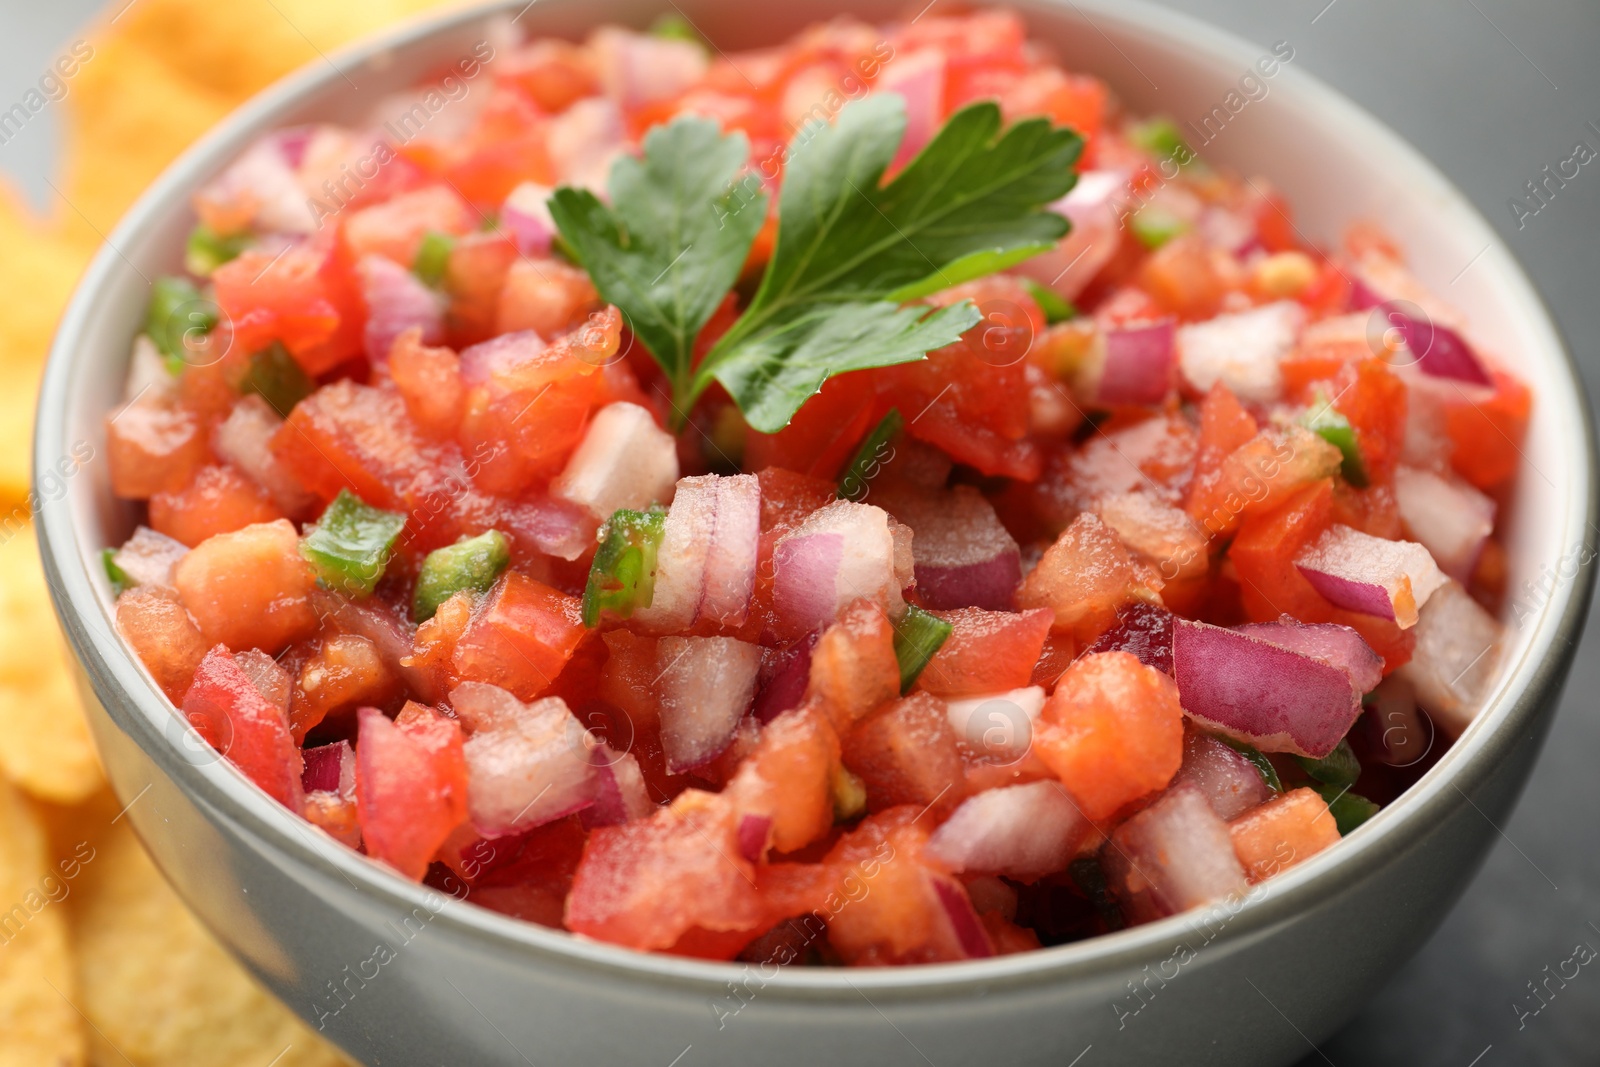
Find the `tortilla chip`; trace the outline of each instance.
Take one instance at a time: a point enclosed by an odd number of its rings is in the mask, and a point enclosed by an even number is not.
[[[89,797],[104,784],[65,649],[48,597],[30,523],[0,544],[0,772],[35,796],[59,803],[74,803]],[[0,538],[7,529],[0,524]]]
[[[82,1020],[73,1002],[79,1001],[68,940],[67,909],[61,901],[74,885],[49,858],[46,835],[29,803],[0,779],[0,1036],[0,1067],[66,1067],[84,1064],[86,1048]]]
[[[96,1061],[147,1067],[241,1067],[245,1065],[284,1067],[336,1067],[347,1062],[252,981],[199,924],[159,874],[125,821],[121,820],[95,843],[97,852],[70,898],[79,949],[80,1003],[99,1035],[91,1038],[105,1052]]]

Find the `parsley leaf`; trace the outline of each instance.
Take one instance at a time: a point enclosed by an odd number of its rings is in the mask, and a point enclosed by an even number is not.
[[[645,137],[643,160],[623,159],[612,168],[609,208],[588,192],[562,187],[550,201],[554,220],[606,299],[622,308],[632,328],[669,374],[680,420],[714,379],[728,390],[753,428],[768,433],[781,429],[828,377],[845,371],[910,362],[955,341],[981,319],[969,301],[937,309],[907,302],[1016,264],[1050,248],[1067,231],[1068,221],[1045,208],[1072,188],[1082,139],[1040,117],[1004,129],[995,103],[977,103],[958,112],[890,183],[882,181],[906,130],[905,105],[898,95],[883,93],[846,105],[833,125],[818,122],[802,130],[789,149],[778,207],[778,231],[772,257],[749,307],[695,369],[691,365],[694,338],[736,279],[766,214],[766,194],[748,195],[753,177],[734,185],[749,150],[741,133],[722,137],[707,119],[681,118]]]
[[[585,189],[559,187],[549,201],[552,217],[605,300],[620,307],[631,329],[667,372],[680,401],[687,390],[694,339],[736,280],[766,214],[767,194],[734,185],[750,154],[744,134],[722,135],[715,121],[687,116],[651,130],[643,140],[643,159],[624,157],[615,162],[609,178],[610,207]]]

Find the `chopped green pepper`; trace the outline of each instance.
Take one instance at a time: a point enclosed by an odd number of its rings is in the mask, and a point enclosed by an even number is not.
[[[1223,735],[1214,735],[1219,740],[1236,750],[1252,762],[1266,784],[1276,793],[1282,793],[1284,789],[1280,778],[1275,768],[1267,757],[1252,745]]]
[[[905,614],[895,627],[894,648],[900,671],[902,694],[908,692],[929,662],[952,633],[953,628],[950,623],[913,605],[908,605]]]
[[[444,279],[450,255],[455,245],[455,238],[448,234],[430,230],[423,238],[417,252],[413,265],[413,271],[417,277],[430,287],[438,287]]]
[[[1129,225],[1134,235],[1145,248],[1155,250],[1190,229],[1189,222],[1158,205],[1151,203],[1141,208],[1129,219]]]
[[[216,326],[220,316],[216,305],[204,297],[194,285],[183,278],[164,276],[156,279],[152,286],[145,327],[145,331],[165,358],[169,371],[180,374],[185,364],[185,356],[192,346],[189,342],[191,332],[208,333]]]
[[[1328,804],[1329,811],[1333,816],[1341,836],[1347,835],[1374,815],[1380,810],[1380,806],[1367,798],[1348,791],[1348,787],[1338,787],[1326,784],[1317,784],[1312,787],[1321,795]]]
[[[628,618],[637,607],[648,607],[652,603],[657,554],[664,531],[665,510],[658,507],[645,512],[623,509],[616,511],[601,530],[600,541],[587,581],[582,603],[582,620],[587,627],[597,626],[603,612],[609,611],[621,618]]]
[[[1302,424],[1339,449],[1342,456],[1342,472],[1346,480],[1357,489],[1367,487],[1369,480],[1355,431],[1347,417],[1335,409],[1325,391],[1319,387],[1315,391],[1312,403],[1301,420]]]
[[[370,507],[346,489],[341,491],[315,524],[307,530],[301,541],[300,554],[310,561],[324,585],[356,598],[370,595],[383,574],[395,543],[405,523],[405,515]]]
[[[682,41],[695,44],[709,51],[709,44],[690,21],[680,13],[667,13],[656,19],[650,27],[650,34],[661,39]]]
[[[1051,325],[1078,317],[1078,312],[1074,306],[1050,288],[1032,279],[1025,279],[1023,283],[1045,316],[1047,324]]]
[[[1361,775],[1361,766],[1348,740],[1343,740],[1325,757],[1319,760],[1306,757],[1296,756],[1296,761],[1310,777],[1319,782],[1339,789],[1352,787]]]
[[[191,233],[186,246],[185,267],[190,273],[200,277],[208,277],[219,267],[240,255],[251,243],[250,236],[243,234],[222,237],[204,223],[199,223]]]
[[[864,813],[866,805],[866,791],[864,782],[841,764],[836,769],[831,782],[831,789],[836,823],[849,822]]]
[[[424,560],[418,575],[413,601],[413,620],[420,623],[434,616],[439,606],[457,592],[464,590],[484,592],[491,588],[509,562],[509,542],[505,535],[495,529],[433,551]]]
[[[315,382],[310,378],[281,342],[274,341],[266,348],[251,355],[239,386],[240,393],[258,393],[273,409],[286,418],[298,402],[311,394],[316,388]]]
[[[847,466],[838,486],[838,497],[849,500],[859,500],[865,496],[870,481],[878,472],[883,460],[882,454],[892,438],[899,433],[903,425],[903,419],[897,408],[891,408],[864,440],[852,460]]]
[[[1173,159],[1181,166],[1187,165],[1197,157],[1181,136],[1177,126],[1169,117],[1155,117],[1132,125],[1127,132],[1129,141],[1162,160]]]
[[[115,561],[118,549],[107,547],[102,550],[102,563],[112,588],[114,597],[118,597],[123,592],[132,585],[131,579]]]

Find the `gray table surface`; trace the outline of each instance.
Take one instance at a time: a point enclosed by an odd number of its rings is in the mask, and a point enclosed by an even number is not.
[[[1567,159],[1579,138],[1600,145],[1588,122],[1600,123],[1600,4],[1589,0],[1183,0],[1172,4],[1264,45],[1286,38],[1297,47],[1296,61],[1340,89],[1412,141],[1447,173],[1500,231],[1548,301],[1593,391],[1600,382],[1600,169],[1586,167],[1535,216],[1518,221],[1508,204],[1543,167]],[[1579,942],[1600,948],[1600,779],[1600,717],[1594,713],[1594,695],[1600,690],[1600,626],[1588,628],[1558,719],[1523,800],[1482,870],[1424,950],[1395,974],[1360,1015],[1318,1049],[1308,1048],[1303,1064],[1485,1067],[1600,1063],[1600,975],[1586,967],[1534,1015],[1528,985],[1571,956]],[[0,101],[17,100],[102,5],[94,0],[55,0],[49,5],[6,1],[0,11]],[[0,170],[17,182],[41,210],[59,209],[47,184],[59,140],[49,107],[0,149]]]

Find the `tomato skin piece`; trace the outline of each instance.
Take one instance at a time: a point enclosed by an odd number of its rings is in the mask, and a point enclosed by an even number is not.
[[[230,466],[208,465],[198,470],[189,485],[175,493],[159,493],[151,498],[149,509],[150,526],[192,548],[214,535],[231,532],[252,524],[271,522],[284,516],[274,504],[266,490]]]
[[[451,663],[460,677],[501,686],[527,701],[552,686],[587,632],[581,621],[580,598],[564,594],[516,571],[508,571],[485,597],[458,642]]]
[[[302,757],[290,733],[286,713],[266,699],[235,661],[227,646],[219,644],[211,649],[197,667],[183,702],[184,715],[201,736],[271,797],[297,813],[303,804]]]
[[[412,880],[420,881],[443,842],[467,817],[467,774],[459,723],[413,703],[393,722],[377,709],[368,707],[358,710],[356,786],[359,823],[368,853]]]
[[[877,411],[869,376],[873,372],[851,372],[827,380],[819,392],[807,400],[787,426],[774,435],[750,430],[746,437],[745,467],[757,470],[771,466],[830,481],[836,477],[874,423]]]
[[[1094,821],[1105,820],[1128,803],[1166,786],[1181,765],[1183,750],[1183,715],[1174,681],[1163,672],[1143,664],[1128,652],[1116,651],[1083,655],[1062,675],[1034,730],[1034,750],[1060,779],[1087,818]]]

